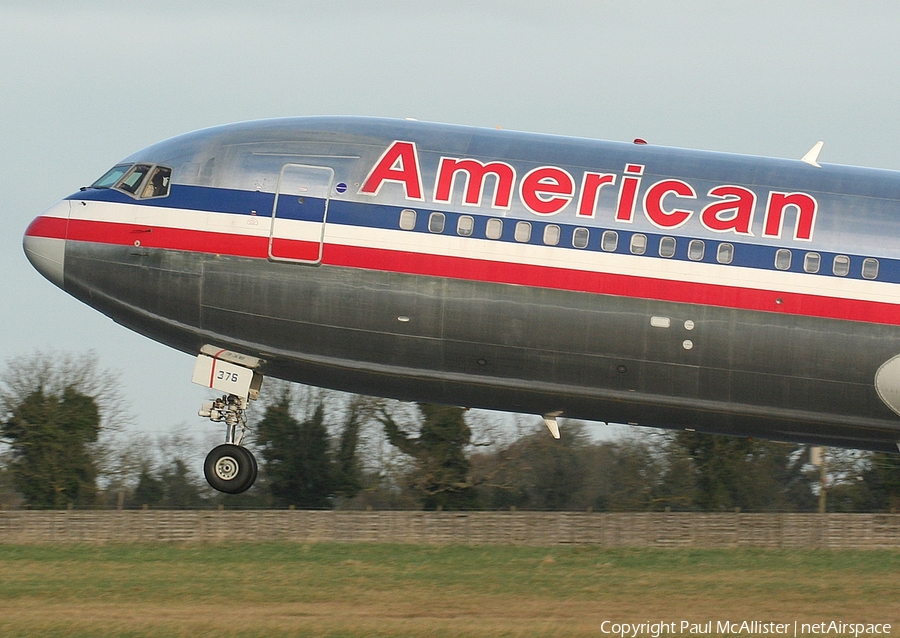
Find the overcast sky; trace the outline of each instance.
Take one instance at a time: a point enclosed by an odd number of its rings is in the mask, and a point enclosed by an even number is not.
[[[295,115],[349,114],[396,117],[626,141],[642,136],[650,143],[799,159],[818,139],[826,140],[820,161],[900,169],[900,5],[894,2],[636,1],[549,2],[249,1],[233,2],[0,2],[0,210],[5,231],[0,238],[0,361],[41,351],[96,352],[102,366],[121,372],[123,392],[135,413],[135,429],[164,432],[179,424],[205,431],[216,428],[195,416],[208,391],[189,383],[194,359],[121,328],[44,280],[27,262],[20,247],[23,230],[40,211],[92,181],[120,159],[156,141],[199,128],[242,120]]]

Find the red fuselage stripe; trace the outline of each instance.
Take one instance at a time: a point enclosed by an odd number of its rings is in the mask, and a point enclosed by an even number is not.
[[[327,265],[517,285],[704,305],[895,325],[900,325],[900,307],[890,303],[754,289],[724,285],[686,282],[611,273],[599,273],[572,269],[333,244],[325,244],[322,263]],[[67,240],[133,246],[137,240],[142,247],[268,259],[268,238],[224,233],[80,220],[69,220]],[[66,238],[66,219],[38,217],[26,233],[35,236]],[[301,253],[316,244],[308,242],[289,242],[298,244]]]
[[[25,236],[41,237],[59,239],[66,239],[68,219],[64,218],[39,216],[33,220],[26,230]]]
[[[900,325],[900,308],[888,303],[743,288],[739,287],[686,282],[540,266],[336,245],[326,245],[323,260],[326,264],[368,269],[546,288],[695,304],[878,323]]]

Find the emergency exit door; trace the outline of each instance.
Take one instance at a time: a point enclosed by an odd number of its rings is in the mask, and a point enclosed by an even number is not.
[[[269,258],[276,260],[315,264],[322,260],[324,229],[326,220],[329,196],[334,174],[332,168],[292,164],[285,164],[281,172],[274,201],[269,248]]]

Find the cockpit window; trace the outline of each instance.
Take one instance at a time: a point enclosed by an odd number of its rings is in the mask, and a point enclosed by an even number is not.
[[[115,188],[131,194],[136,195],[146,175],[150,172],[151,166],[149,165],[137,164],[119,181]]]
[[[121,165],[116,165],[91,185],[91,188],[111,188],[128,170],[132,166],[129,164],[125,164]]]
[[[171,168],[157,166],[152,171],[150,177],[143,188],[141,195],[142,198],[160,197],[167,196],[169,189],[169,185],[171,174]]]
[[[114,188],[141,199],[164,197],[169,194],[172,169],[168,167],[145,164],[123,164],[115,166],[90,186],[97,189]]]

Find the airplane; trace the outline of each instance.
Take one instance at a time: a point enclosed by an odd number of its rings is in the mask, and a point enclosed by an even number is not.
[[[256,459],[243,443],[247,402],[257,398],[264,375],[367,395],[541,415],[558,439],[558,416],[889,452],[900,450],[900,228],[900,172],[818,163],[821,142],[799,161],[676,148],[392,119],[353,117],[296,117],[231,124],[184,134],[145,148],[116,164],[97,181],[48,208],[27,227],[23,242],[26,256],[42,275],[68,293],[138,333],[197,357],[192,380],[224,394],[203,406],[200,415],[225,424],[227,441],[210,452],[203,470],[212,487],[231,494],[249,489],[258,474]]]

